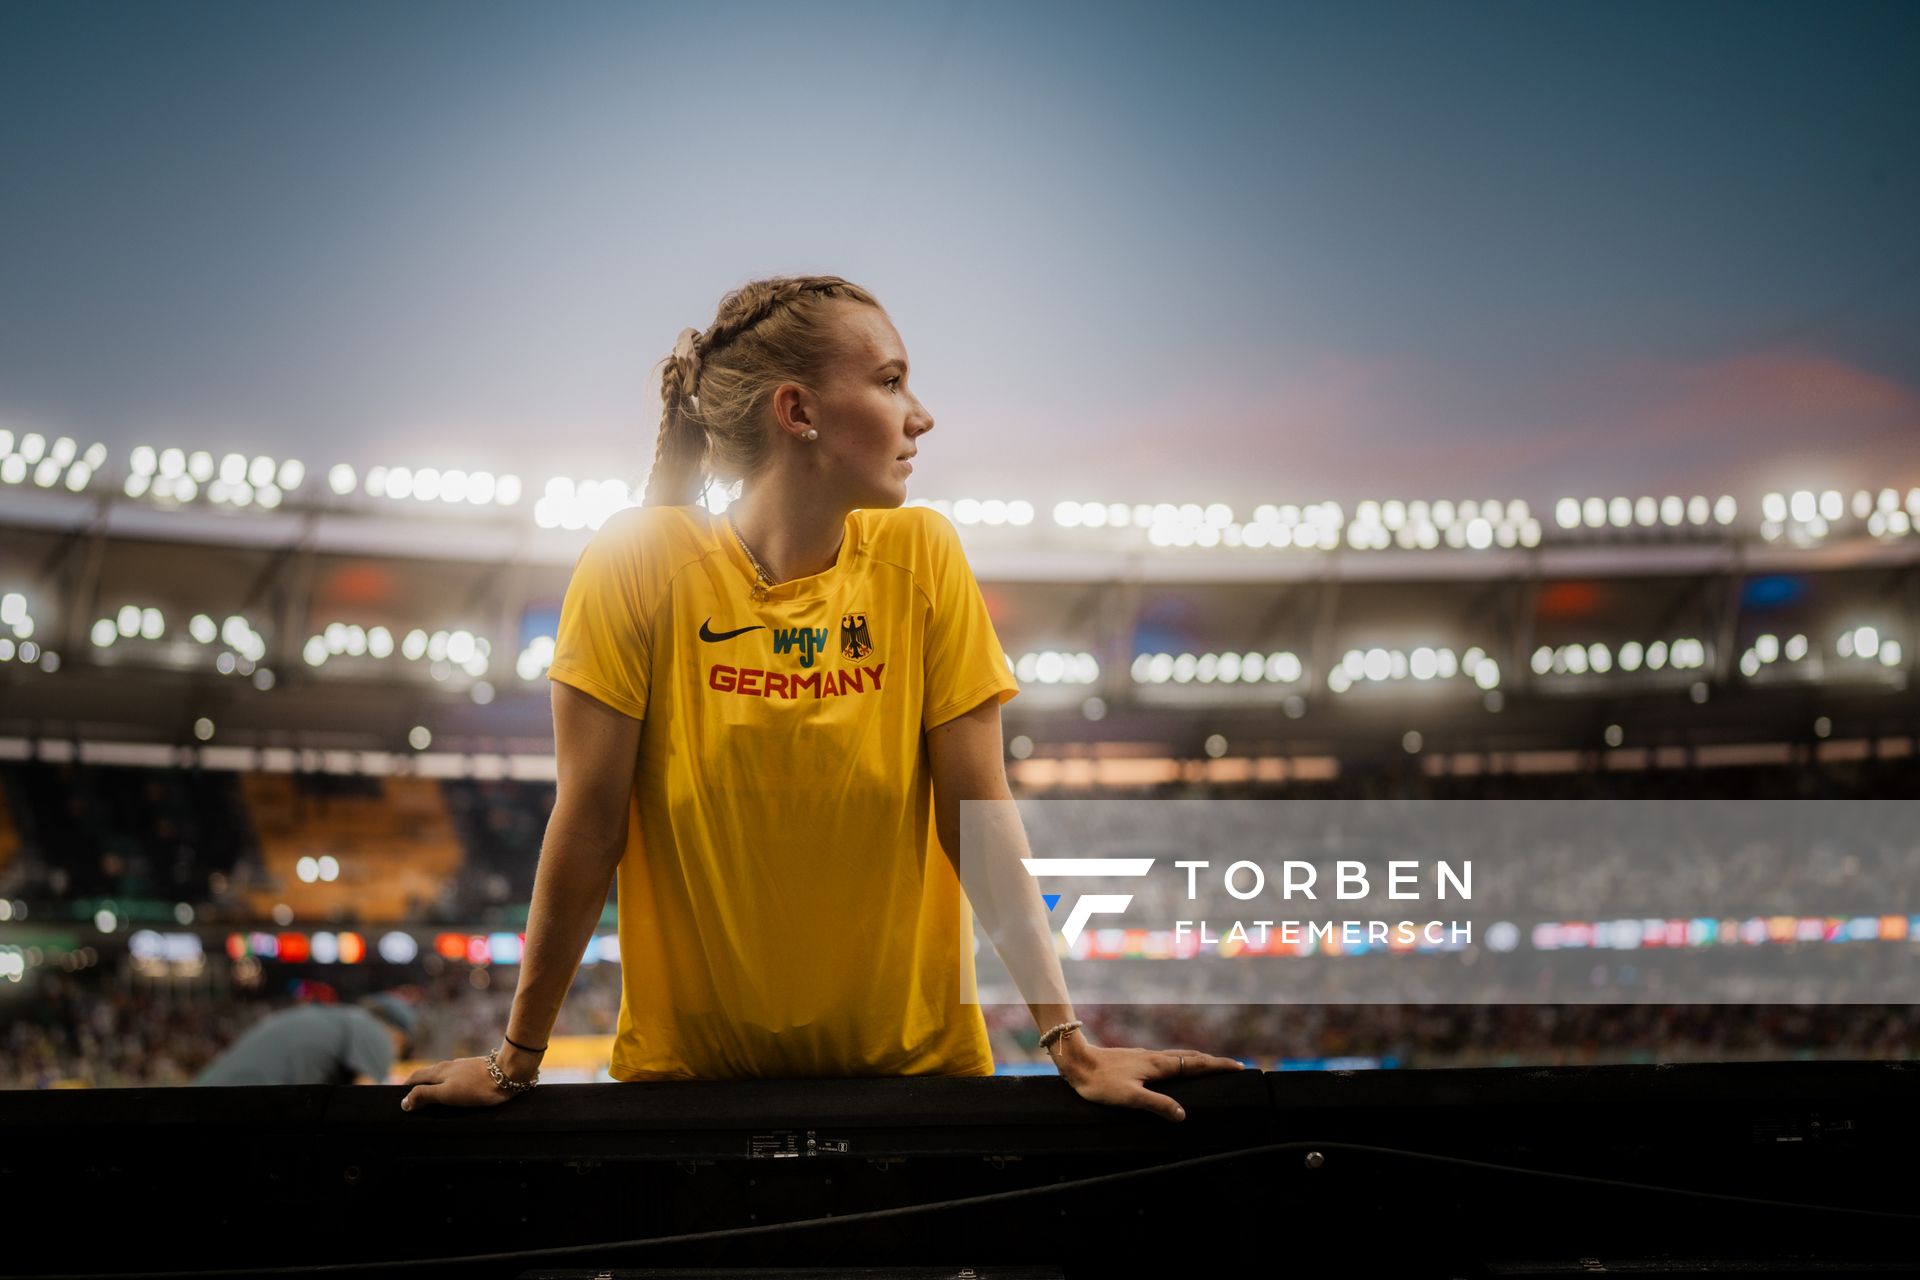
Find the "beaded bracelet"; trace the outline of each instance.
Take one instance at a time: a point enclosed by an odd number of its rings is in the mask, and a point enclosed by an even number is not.
[[[1040,1047],[1044,1050],[1050,1051],[1055,1043],[1068,1034],[1082,1027],[1082,1021],[1075,1020],[1059,1024],[1051,1028],[1042,1035],[1039,1040]]]

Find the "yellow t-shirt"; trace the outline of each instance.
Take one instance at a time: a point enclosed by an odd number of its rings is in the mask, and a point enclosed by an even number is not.
[[[624,994],[610,1072],[618,1079],[992,1074],[992,1055],[974,989],[971,919],[955,873],[935,834],[926,730],[1017,688],[952,524],[930,508],[852,511],[832,569],[778,585],[758,604],[750,597],[755,575],[726,520],[693,506],[627,509],[610,518],[579,558],[563,604],[550,676],[644,722],[617,893]]]

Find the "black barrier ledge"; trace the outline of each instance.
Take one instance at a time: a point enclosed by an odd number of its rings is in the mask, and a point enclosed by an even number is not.
[[[1084,1102],[1057,1078],[890,1079],[545,1086],[496,1108],[399,1110],[402,1086],[0,1092],[0,1196],[10,1276],[213,1272],[497,1276],[648,1275],[646,1268],[761,1267],[760,1276],[799,1274],[794,1268],[1035,1267],[1068,1277],[1335,1267],[1400,1275],[1555,1275],[1644,1266],[1673,1274],[1920,1265],[1920,1208],[1911,1169],[1920,1138],[1920,1063],[1906,1061],[1228,1074],[1160,1084],[1187,1109],[1186,1122]]]

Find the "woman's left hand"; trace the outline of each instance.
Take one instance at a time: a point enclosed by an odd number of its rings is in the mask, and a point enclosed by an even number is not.
[[[1173,1098],[1145,1087],[1148,1082],[1246,1069],[1239,1061],[1184,1048],[1163,1050],[1090,1046],[1076,1036],[1067,1036],[1055,1060],[1065,1078],[1078,1095],[1093,1102],[1146,1109],[1177,1123],[1185,1118],[1185,1111]]]

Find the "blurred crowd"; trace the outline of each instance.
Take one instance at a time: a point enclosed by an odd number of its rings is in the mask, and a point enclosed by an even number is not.
[[[1485,1006],[1313,1005],[1082,1006],[1078,1011],[1095,1043],[1197,1049],[1239,1057],[1263,1068],[1307,1060],[1361,1058],[1401,1067],[1577,1065],[1615,1062],[1913,1058],[1920,1049],[1920,1006],[1489,1005]],[[214,990],[207,985],[124,979],[99,970],[39,975],[34,999],[0,1002],[0,1088],[182,1086],[257,1019],[305,999],[349,1001],[353,996],[309,981],[280,991]],[[497,1045],[511,1004],[510,986],[474,987],[469,976],[449,971],[415,989],[421,1020],[415,1056],[420,1062],[480,1054]],[[619,1009],[619,969],[583,968],[561,1011],[556,1036],[611,1036]],[[1015,1069],[1047,1062],[1024,1005],[991,1005],[984,1009],[997,1064]]]
[[[1185,1004],[1092,1006],[1080,1006],[1096,1043],[1199,1048],[1271,1067],[1283,1061],[1359,1058],[1412,1067],[1792,1058],[1912,1058],[1920,1047],[1920,1006],[1880,1004],[1564,1005]],[[1848,826],[1781,829],[1776,810],[1676,806],[1660,840],[1638,842],[1630,835],[1542,839],[1528,824],[1559,821],[1558,805],[1460,806],[1476,814],[1473,840],[1428,839],[1418,857],[1489,858],[1475,878],[1475,915],[1499,907],[1524,919],[1592,917],[1637,906],[1657,915],[1913,911],[1911,886],[1920,881],[1920,837],[1895,822],[1867,822],[1859,805],[1834,811]],[[0,869],[0,900],[28,904],[31,922],[89,921],[101,897],[149,898],[206,928],[244,908],[234,887],[259,871],[237,774],[14,762],[0,764],[0,788],[19,847]],[[364,994],[270,964],[241,973],[216,951],[195,977],[152,977],[117,952],[72,969],[46,963],[13,983],[0,978],[0,1087],[183,1085],[261,1016],[303,1001],[350,1001]],[[1131,799],[1598,800],[1876,799],[1920,793],[1920,759],[1829,766],[1492,777],[1350,776],[1328,783],[1212,790],[1165,786]],[[440,791],[461,846],[462,869],[414,924],[514,929],[523,920],[554,788],[531,782],[444,781]],[[415,982],[421,1021],[414,1058],[426,1061],[484,1053],[507,1022],[514,970],[471,969],[426,955],[415,969],[340,979],[384,986]],[[1021,799],[1035,851],[1063,857],[1195,850],[1174,806],[1060,805],[1054,794]],[[1330,829],[1297,834],[1303,848],[1340,856],[1376,861],[1400,854],[1391,838],[1392,804],[1350,808]],[[555,1035],[612,1036],[620,1002],[618,966],[583,967],[561,1011]],[[1209,807],[1221,864],[1252,849],[1289,857],[1261,805]],[[1046,1064],[1023,1005],[986,1008],[996,1062],[1013,1069]],[[313,775],[296,784],[318,804],[334,789],[365,790],[366,780]],[[1378,891],[1372,899],[1337,904],[1342,916],[1404,916]],[[1524,849],[1533,860],[1526,875],[1504,874],[1490,848]],[[1853,964],[1869,953],[1833,947],[1822,963]]]

